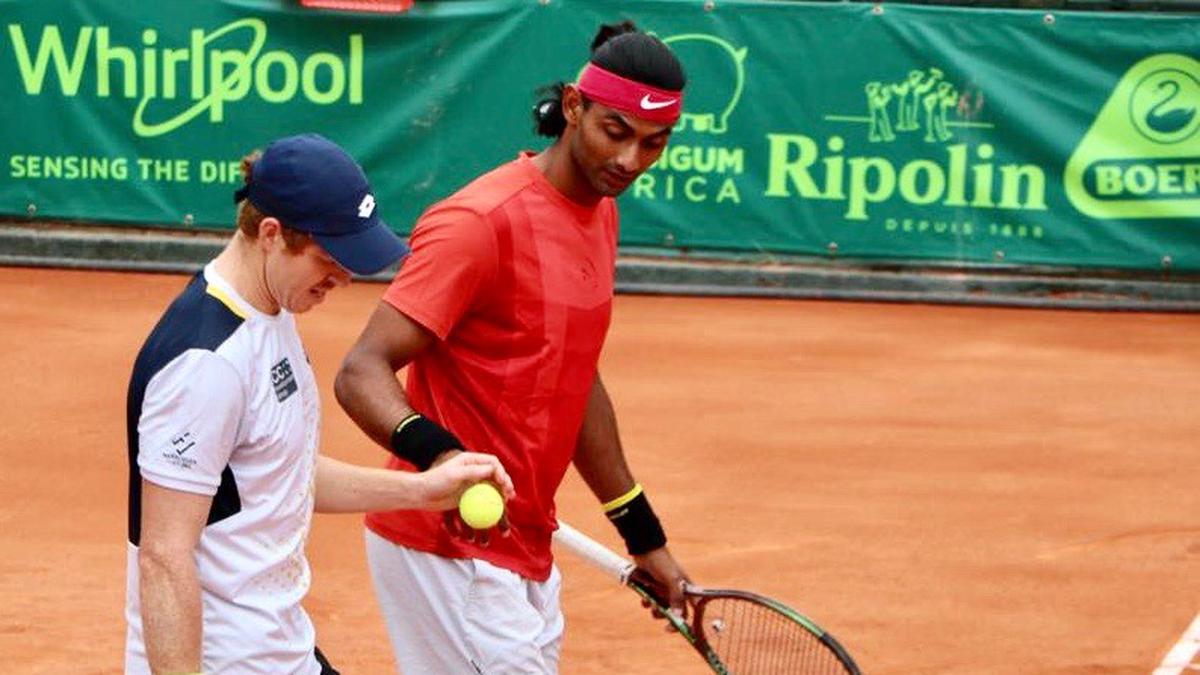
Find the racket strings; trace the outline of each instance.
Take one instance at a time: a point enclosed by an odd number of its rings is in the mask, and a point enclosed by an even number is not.
[[[710,647],[725,665],[731,675],[769,675],[789,673],[807,675],[844,675],[851,672],[825,643],[801,624],[768,607],[744,598],[728,598],[718,597],[706,601],[703,611],[702,632]]]

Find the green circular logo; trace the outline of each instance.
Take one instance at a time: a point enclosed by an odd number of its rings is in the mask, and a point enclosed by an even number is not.
[[[1154,142],[1162,144],[1175,144],[1190,138],[1200,127],[1200,82],[1193,74],[1174,68],[1163,68],[1148,74],[1135,87],[1129,103],[1129,114],[1134,126],[1140,134]]]

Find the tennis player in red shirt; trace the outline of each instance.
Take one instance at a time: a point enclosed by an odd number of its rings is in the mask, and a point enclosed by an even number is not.
[[[428,210],[414,226],[410,253],[340,370],[335,387],[339,403],[367,434],[392,451],[390,468],[422,471],[464,449],[497,455],[517,489],[498,533],[472,531],[455,515],[395,511],[367,515],[367,557],[400,669],[407,673],[556,673],[563,630],[559,598],[560,578],[549,547],[556,524],[554,495],[572,462],[618,528],[636,562],[672,590],[672,604],[682,611],[685,574],[667,549],[664,531],[623,458],[612,405],[596,368],[611,316],[618,226],[615,198],[658,159],[680,114],[686,76],[668,46],[628,24],[602,27],[593,44],[591,58],[576,84],[557,84],[534,111],[539,133],[557,138],[549,148],[500,166]],[[395,373],[409,364],[407,386],[402,390]]]

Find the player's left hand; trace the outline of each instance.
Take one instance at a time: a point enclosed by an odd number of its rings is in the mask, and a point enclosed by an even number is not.
[[[485,530],[477,530],[462,520],[458,507],[458,500],[466,489],[483,480],[489,480],[497,485],[506,501],[514,496],[515,492],[511,479],[494,456],[485,454],[451,450],[439,456],[426,474],[435,472],[460,462],[466,457],[487,458],[483,461],[492,461],[497,472],[492,475],[455,484],[457,488],[453,495],[453,499],[444,506],[443,525],[452,537],[484,547],[489,546],[493,532],[505,537],[511,533],[507,515],[503,515],[497,525]]]
[[[502,515],[500,520],[494,527],[481,530],[476,529],[467,524],[460,515],[458,508],[454,508],[443,513],[443,525],[450,534],[454,538],[483,547],[488,547],[494,534],[504,537],[510,536],[510,526],[506,515]]]
[[[692,582],[684,570],[675,560],[667,547],[663,547],[647,553],[633,556],[634,560],[638,567],[647,572],[656,580],[664,593],[670,608],[677,616],[686,619],[690,613],[684,590]],[[674,631],[673,625],[667,625],[667,632]],[[654,612],[656,618],[664,618],[658,612]],[[643,602],[643,606],[649,608],[649,602]]]
[[[499,461],[495,456],[483,453],[467,452],[455,452],[425,471],[418,474],[422,482],[423,501],[428,504],[428,510],[457,509],[458,503],[464,491],[479,482],[489,481],[498,488],[506,501],[515,495],[511,479]]]

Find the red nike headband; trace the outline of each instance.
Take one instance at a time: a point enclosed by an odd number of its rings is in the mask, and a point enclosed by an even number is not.
[[[660,89],[622,77],[589,62],[580,77],[577,86],[580,92],[590,99],[602,104],[652,122],[661,123],[673,123],[677,121],[682,111],[682,92]]]

